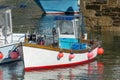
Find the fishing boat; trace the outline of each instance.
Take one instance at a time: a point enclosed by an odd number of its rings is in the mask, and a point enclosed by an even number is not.
[[[80,0],[68,0],[70,1],[66,0],[34,0],[37,4],[42,10],[44,13],[51,14],[60,14],[69,13],[67,14],[71,13],[69,14],[74,13],[72,14],[77,13],[79,12],[79,6],[78,5],[80,4]]]
[[[23,55],[22,50],[22,44],[20,41],[16,41],[14,40],[19,39],[17,38],[19,37],[15,38],[16,34],[12,33],[12,27],[11,12],[11,8],[9,7],[4,6],[0,6],[0,64],[3,64],[12,62],[20,60],[24,59],[23,58],[23,57],[22,53]]]
[[[97,57],[97,54],[103,54],[104,51],[102,47],[101,49],[100,43],[99,41],[87,39],[87,34],[85,30],[83,33],[83,27],[81,26],[83,19],[83,17],[81,17],[78,15],[57,15],[59,16],[55,16],[54,19],[56,22],[56,26],[53,27],[52,30],[50,30],[48,31],[52,33],[51,37],[50,35],[39,34],[35,33],[31,34],[26,34],[25,39],[25,41],[23,45],[23,51],[25,70],[27,71],[31,70],[44,69],[49,69],[62,67],[66,67],[83,64],[88,62],[92,60]]]

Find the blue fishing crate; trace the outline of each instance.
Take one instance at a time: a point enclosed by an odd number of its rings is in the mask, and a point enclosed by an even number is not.
[[[73,44],[72,46],[72,50],[85,50],[87,48],[87,44],[85,43],[78,44],[77,42],[77,44]]]

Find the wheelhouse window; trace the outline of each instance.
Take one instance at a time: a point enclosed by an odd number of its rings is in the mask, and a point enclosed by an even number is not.
[[[72,21],[64,20],[66,21],[61,21],[59,25],[60,29],[60,34],[65,35],[74,35],[73,22]]]

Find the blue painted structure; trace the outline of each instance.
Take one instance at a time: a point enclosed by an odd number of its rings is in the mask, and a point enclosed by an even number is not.
[[[78,43],[78,39],[72,38],[59,38],[59,47],[63,49],[72,49],[72,45],[76,43]]]
[[[72,13],[78,13],[79,11],[79,5],[78,7],[79,0],[34,0],[37,4],[43,11],[45,13],[69,13],[67,14]]]

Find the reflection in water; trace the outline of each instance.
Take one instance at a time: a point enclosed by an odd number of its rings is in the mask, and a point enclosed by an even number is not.
[[[17,62],[16,62],[9,64],[0,65],[0,80],[23,80],[24,76],[24,69],[23,62],[19,62],[21,61]]]
[[[92,62],[91,62],[88,64],[86,64],[74,67],[64,68],[64,69],[62,68],[50,70],[40,71],[26,72],[25,75],[25,80],[31,80],[29,79],[34,78],[36,80],[91,80],[95,79],[98,80],[102,80],[103,76],[102,78],[103,70],[104,65],[100,62],[94,61]]]
[[[39,22],[38,29],[37,29],[39,34],[52,35],[52,31],[53,27],[56,27],[56,21],[54,20],[54,16],[48,15],[42,15],[40,18]]]

